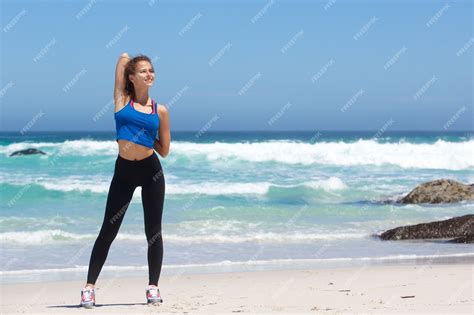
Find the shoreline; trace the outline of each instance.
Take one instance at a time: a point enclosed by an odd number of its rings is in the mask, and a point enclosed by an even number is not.
[[[286,270],[291,271],[310,269],[314,270],[327,269],[356,268],[362,266],[416,266],[428,264],[448,264],[452,265],[463,264],[474,264],[474,253],[460,253],[458,254],[432,255],[415,256],[407,255],[376,257],[341,258],[331,258],[287,259],[244,261],[223,261],[214,263],[179,265],[163,265],[161,275],[165,276],[186,275],[198,275],[245,272],[274,271]],[[45,282],[59,282],[73,280],[80,280],[85,278],[89,267],[85,265],[69,268],[20,270],[0,271],[0,285]],[[123,277],[140,277],[148,274],[148,266],[117,266],[104,264],[99,278],[119,275]]]
[[[154,311],[179,313],[198,312],[211,313],[260,312],[281,313],[285,312],[300,313],[389,312],[418,313],[426,312],[469,313],[474,309],[473,282],[474,265],[470,263],[435,264],[376,266],[367,265],[356,267],[290,270],[277,270],[187,275],[161,275],[159,285],[164,303],[158,306],[146,306],[145,291],[148,276],[136,277],[100,277],[96,284],[96,307],[92,312],[99,313],[146,313]],[[85,281],[60,281],[60,282],[1,284],[2,298],[1,313],[65,313],[70,314],[87,311],[79,307],[80,291]]]

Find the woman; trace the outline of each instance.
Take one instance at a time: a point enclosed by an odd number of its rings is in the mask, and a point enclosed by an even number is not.
[[[163,257],[163,243],[161,235],[161,227],[165,190],[165,182],[159,158],[154,153],[154,149],[164,158],[168,155],[170,143],[170,136],[168,112],[165,106],[157,105],[155,101],[148,96],[149,88],[154,84],[155,74],[151,61],[148,57],[140,55],[130,60],[128,53],[123,53],[116,64],[114,98],[115,102],[116,141],[118,142],[119,151],[115,164],[114,174],[109,189],[104,218],[100,231],[93,248],[90,259],[86,285],[81,291],[81,306],[91,308],[95,306],[95,283],[106,259],[110,247],[117,234],[136,187],[142,186],[141,192],[144,214],[145,232],[148,243],[148,254],[149,281],[146,293],[148,303],[163,303],[158,287],[158,282],[161,270]]]

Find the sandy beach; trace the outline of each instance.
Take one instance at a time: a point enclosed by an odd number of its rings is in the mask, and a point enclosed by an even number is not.
[[[341,313],[446,313],[472,314],[474,310],[473,275],[474,264],[452,264],[396,265],[304,270],[284,270],[186,275],[162,276],[159,285],[164,303],[157,306],[148,306],[145,302],[146,278],[100,278],[96,284],[96,307],[92,310],[83,309],[78,306],[82,281],[1,285],[1,313],[51,313],[72,314],[89,312],[97,314],[102,313],[239,313],[324,313],[332,314]]]

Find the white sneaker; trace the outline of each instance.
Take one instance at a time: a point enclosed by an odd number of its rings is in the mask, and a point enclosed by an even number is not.
[[[93,308],[95,305],[95,289],[90,287],[86,287],[81,290],[81,299],[80,306],[82,307],[89,308]]]
[[[157,286],[153,285],[149,285],[146,291],[147,302],[148,304],[163,303],[163,299],[161,297],[160,292]]]

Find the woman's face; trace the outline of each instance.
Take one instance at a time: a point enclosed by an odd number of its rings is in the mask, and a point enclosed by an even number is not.
[[[130,79],[133,83],[135,87],[136,88],[151,87],[153,84],[155,79],[155,75],[154,70],[151,64],[147,61],[139,61],[136,65],[135,70],[135,74],[130,75]]]

